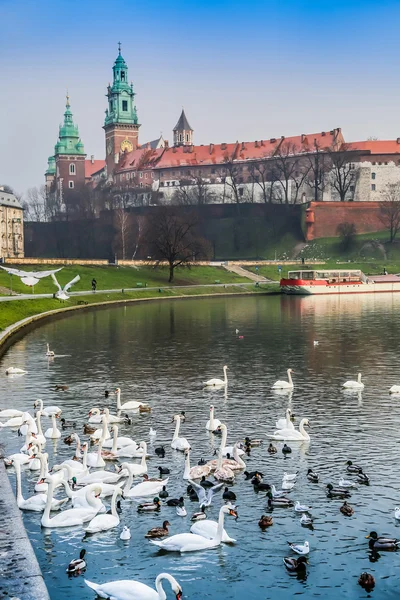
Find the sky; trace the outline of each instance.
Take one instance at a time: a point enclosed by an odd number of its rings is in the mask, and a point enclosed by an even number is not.
[[[65,94],[68,87],[72,111],[88,156],[99,159],[105,156],[103,123],[106,106],[106,86],[112,79],[112,66],[117,56],[119,40],[134,85],[140,128],[139,141],[143,143],[162,135],[171,142],[173,128],[183,107],[193,129],[195,144],[248,141],[316,132],[341,127],[346,141],[359,141],[372,136],[382,139],[400,138],[400,59],[398,50],[399,0],[247,0],[170,0],[162,2],[153,0],[0,0],[0,185],[6,183],[22,194],[30,187],[43,184],[48,158],[53,152],[65,108]]]

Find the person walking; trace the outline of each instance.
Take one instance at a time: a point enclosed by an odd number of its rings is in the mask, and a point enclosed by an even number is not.
[[[96,279],[94,278],[93,278],[91,283],[92,287],[92,291],[94,292],[96,291],[97,283]]]

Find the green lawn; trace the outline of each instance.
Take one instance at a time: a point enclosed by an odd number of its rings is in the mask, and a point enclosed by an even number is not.
[[[265,285],[259,285],[235,286],[226,288],[219,286],[203,288],[197,287],[178,289],[168,289],[160,288],[161,291],[155,290],[146,290],[146,289],[123,293],[104,294],[99,293],[76,297],[72,296],[67,302],[63,303],[55,299],[50,298],[27,300],[18,300],[0,303],[0,331],[12,324],[25,318],[44,312],[71,306],[75,306],[84,301],[90,304],[102,302],[112,302],[131,299],[160,298],[178,296],[176,295],[189,296],[205,294],[265,293],[276,292],[276,286],[267,284]]]
[[[153,268],[148,266],[138,267],[93,266],[69,265],[64,267],[56,276],[62,286],[79,274],[82,279],[73,287],[73,291],[83,291],[91,289],[91,281],[93,277],[97,280],[97,290],[135,287],[138,282],[149,287],[167,285],[169,273],[166,267]],[[248,280],[233,273],[228,272],[223,267],[195,266],[190,268],[181,267],[176,268],[173,285],[211,284],[218,280],[222,283],[235,283],[248,282]],[[52,293],[57,290],[50,276],[40,281],[34,288],[34,293]],[[12,290],[18,293],[30,293],[31,289],[22,283],[18,277],[12,275]],[[0,287],[10,289],[11,285],[9,274],[0,268]],[[27,271],[52,269],[58,267],[45,265],[36,266],[24,265],[22,269]]]

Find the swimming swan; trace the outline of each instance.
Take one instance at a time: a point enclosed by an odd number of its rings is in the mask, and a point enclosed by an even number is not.
[[[16,473],[16,498],[18,507],[22,510],[41,512],[45,510],[47,499],[47,494],[43,493],[37,494],[25,499],[23,499],[21,481],[21,467],[19,461],[13,461],[13,465]],[[60,510],[61,506],[67,502],[69,498],[66,498],[59,500],[52,498],[50,510]]]
[[[122,488],[117,486],[113,494],[111,504],[111,514],[98,514],[90,521],[88,525],[85,529],[86,533],[94,533],[102,531],[106,531],[113,528],[118,526],[120,522],[120,518],[117,512],[116,507],[116,499],[118,495],[123,495]]]
[[[285,418],[282,418],[277,421],[275,425],[278,430],[283,429],[295,429],[293,422],[291,420],[292,412],[290,408],[287,408]]]
[[[176,600],[180,600],[182,596],[182,588],[173,576],[166,573],[161,573],[155,580],[156,591],[144,584],[140,582],[132,580],[123,580],[113,581],[102,584],[96,584],[87,580],[84,580],[87,586],[94,590],[100,598],[111,598],[114,600],[166,600],[166,595],[162,586],[162,580],[166,579],[171,585],[171,587],[176,596]]]
[[[191,448],[189,443],[186,438],[182,438],[178,437],[179,435],[180,426],[181,420],[179,415],[175,415],[174,419],[176,423],[175,431],[171,445],[172,448],[183,452],[184,451]]]
[[[141,402],[133,401],[131,401],[127,402],[122,405],[121,404],[121,390],[120,388],[116,388],[115,393],[116,391],[117,399],[117,409],[118,411],[123,410],[134,410],[139,409],[140,406],[145,406],[147,405]]]
[[[45,481],[48,485],[47,500],[44,512],[42,516],[41,523],[43,527],[53,528],[54,527],[65,527],[83,525],[84,522],[89,521],[96,515],[102,506],[102,502],[97,497],[101,492],[101,488],[96,484],[90,487],[86,493],[87,502],[89,506],[85,508],[73,508],[61,512],[52,518],[50,516],[51,504],[55,482],[53,476],[48,476]]]
[[[214,431],[215,430],[221,425],[221,421],[217,419],[214,418],[214,406],[210,406],[210,418],[207,422],[206,425],[206,429],[210,431]]]
[[[302,419],[299,425],[299,430],[293,429],[294,430],[286,429],[276,431],[271,437],[271,439],[289,441],[310,441],[310,437],[308,433],[304,430],[304,426],[310,425],[308,419]]]
[[[358,376],[357,381],[353,380],[346,381],[342,386],[344,388],[349,389],[360,390],[365,388],[364,383],[361,382],[361,373],[358,373]]]
[[[187,480],[190,479],[199,479],[204,476],[208,476],[212,468],[208,465],[197,465],[191,468],[190,463],[190,451],[189,449],[185,451],[186,457],[185,464],[185,468],[183,476],[183,479]]]
[[[279,389],[292,390],[294,386],[293,385],[291,374],[293,373],[293,370],[289,368],[287,371],[288,379],[288,381],[280,380],[276,381],[272,387],[272,389]]]
[[[223,380],[218,378],[213,378],[205,382],[203,382],[203,385],[208,386],[222,386],[227,385],[228,381],[227,374],[228,367],[225,365],[223,368],[224,375],[224,379]]]

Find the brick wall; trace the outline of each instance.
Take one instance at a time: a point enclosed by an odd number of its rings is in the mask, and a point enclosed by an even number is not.
[[[371,202],[311,202],[308,206],[306,213],[305,237],[307,241],[324,237],[337,237],[336,229],[340,223],[354,223],[358,234],[380,231],[386,229],[380,219],[380,202],[369,201]]]

